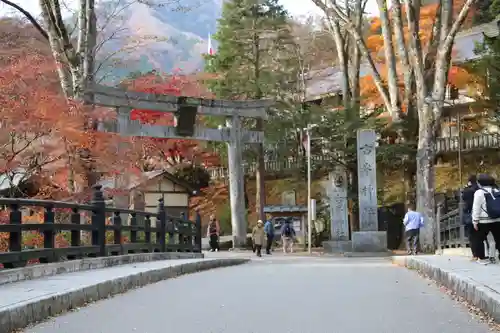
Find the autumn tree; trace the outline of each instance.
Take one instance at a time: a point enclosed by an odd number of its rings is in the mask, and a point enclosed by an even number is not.
[[[44,42],[37,37],[32,28],[15,19],[5,19],[1,22],[0,39],[1,48],[0,55],[0,107],[2,134],[0,140],[1,171],[8,179],[10,188],[16,190],[9,195],[24,195],[14,188],[35,175],[39,176],[68,168],[66,143],[69,141],[80,142],[82,132],[75,132],[75,126],[81,119],[81,110],[78,105],[68,103],[64,97],[59,94],[59,86],[49,49],[44,46]]]
[[[190,139],[180,139],[137,137],[129,141],[127,153],[134,162],[134,167],[142,172],[163,169],[171,169],[180,174],[187,179],[192,179],[196,184],[198,176],[205,177],[199,173],[199,166],[211,166],[218,163],[218,157],[212,153],[207,152],[204,142]],[[196,75],[183,75],[179,73],[172,75],[164,75],[159,72],[151,72],[140,75],[136,75],[130,80],[122,82],[121,86],[129,90],[149,93],[196,97],[209,97],[210,93],[203,88]],[[137,120],[145,124],[152,124],[160,126],[174,126],[174,113],[149,110],[140,110],[134,109],[131,113],[130,120]],[[188,171],[194,172],[191,176]],[[197,121],[203,122],[201,118]]]
[[[100,8],[96,7],[95,0],[78,0],[74,21],[70,22],[64,18],[64,12],[65,6],[58,0],[40,0],[39,5],[41,13],[41,21],[23,7],[9,0],[0,0],[0,2],[5,4],[27,19],[49,46],[58,76],[62,94],[71,102],[75,101],[82,102],[84,93],[87,87],[96,81],[96,71],[101,68],[96,62],[96,55],[98,50],[102,49],[103,44],[115,37],[119,29],[103,37],[102,32],[106,30],[104,26],[118,17],[120,13],[137,1],[129,0],[106,1],[100,4]],[[88,186],[92,186],[96,182],[99,175],[99,170],[92,162],[98,160],[95,156],[91,156],[90,151],[95,142],[91,140],[91,146],[83,149],[74,149],[75,154],[72,158],[77,164],[86,166],[85,177],[88,181]],[[85,131],[95,131],[97,127],[97,121],[89,112],[81,121]],[[167,6],[170,2],[145,1],[140,3],[149,6]],[[103,61],[109,61],[116,53],[106,54]],[[98,17],[103,21],[101,26],[98,26]],[[75,23],[75,29],[71,27],[70,23]],[[96,8],[102,11],[96,14]],[[177,2],[172,0],[172,4]]]
[[[287,47],[294,42],[291,37],[288,22],[288,15],[283,6],[279,5],[277,0],[258,1],[254,0],[233,0],[224,3],[223,7],[222,16],[218,22],[218,29],[213,38],[219,42],[217,52],[213,55],[206,58],[206,72],[217,73],[217,77],[208,82],[210,88],[217,98],[247,99],[259,99],[276,97],[288,82],[295,78],[295,74],[287,69],[288,56]],[[258,144],[256,149],[257,169],[256,175],[257,191],[256,197],[258,215],[260,219],[265,220],[264,211],[265,198],[264,177],[265,170],[264,161],[264,149],[263,144]],[[261,119],[252,125],[258,130],[264,130],[264,123]]]
[[[136,163],[130,157],[116,149],[122,139],[118,136],[107,133],[89,131],[84,127],[85,119],[92,118],[105,120],[113,114],[108,110],[100,108],[86,109],[80,104],[67,99],[61,94],[55,65],[51,59],[50,50],[37,35],[32,27],[14,19],[5,19],[0,22],[0,103],[1,134],[0,139],[0,168],[6,183],[1,186],[10,186],[14,191],[9,195],[36,195],[49,198],[66,197],[82,190],[82,185],[89,182],[84,178],[90,162],[101,175],[113,173],[123,173],[130,170],[130,163]],[[23,193],[20,188],[12,185],[22,184],[28,180],[37,182],[35,192]],[[81,151],[89,152],[86,156],[82,154],[81,158],[75,161],[74,156]]]
[[[426,224],[422,232],[423,248],[432,252],[435,247],[434,161],[436,156],[435,145],[436,137],[443,111],[449,69],[454,39],[465,21],[470,8],[474,4],[474,0],[456,3],[450,0],[439,1],[428,25],[421,25],[421,17],[426,15],[426,10],[420,1],[406,1],[402,4],[399,0],[393,0],[390,7],[386,0],[378,0],[377,3],[380,14],[380,29],[383,40],[383,47],[377,55],[383,57],[385,65],[382,69],[368,47],[368,41],[356,28],[356,23],[338,3],[330,1],[326,3],[319,0],[313,0],[327,15],[340,24],[356,42],[360,53],[365,59],[371,71],[374,84],[385,108],[395,123],[401,123],[406,115],[403,102],[406,97],[408,105],[413,100],[418,121],[417,163],[417,207],[425,216]],[[407,96],[400,96],[399,86],[403,86]]]

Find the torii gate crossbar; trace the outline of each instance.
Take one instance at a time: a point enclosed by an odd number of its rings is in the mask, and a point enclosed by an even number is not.
[[[123,136],[138,136],[162,138],[188,139],[227,142],[228,148],[229,183],[233,247],[240,248],[246,245],[246,235],[248,222],[245,215],[243,162],[242,155],[242,145],[246,143],[262,143],[264,139],[264,132],[244,130],[241,127],[241,118],[267,119],[267,109],[273,105],[272,101],[266,100],[232,101],[195,98],[137,92],[133,92],[100,85],[94,85],[87,90],[84,96],[85,103],[113,108],[117,111],[117,120],[104,126],[100,125],[98,130],[117,133]],[[200,114],[226,117],[226,126],[220,129],[208,128],[195,125],[193,134],[189,136],[183,136],[178,134],[175,126],[148,125],[130,119],[130,114],[133,109],[151,110],[174,113],[177,117],[183,108],[196,108],[196,113]]]

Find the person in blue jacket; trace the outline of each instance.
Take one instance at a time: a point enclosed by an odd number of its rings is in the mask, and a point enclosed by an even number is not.
[[[265,223],[264,228],[264,229],[266,236],[267,241],[266,242],[266,254],[270,255],[274,238],[274,226],[269,217],[268,217]]]

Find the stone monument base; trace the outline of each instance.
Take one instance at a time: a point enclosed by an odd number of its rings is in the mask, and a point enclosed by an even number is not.
[[[352,233],[352,252],[387,252],[387,233],[384,231],[358,231]]]
[[[352,242],[350,241],[340,240],[342,241],[328,240],[330,241],[326,241],[322,242],[322,245],[325,253],[342,253],[351,252],[352,250]]]

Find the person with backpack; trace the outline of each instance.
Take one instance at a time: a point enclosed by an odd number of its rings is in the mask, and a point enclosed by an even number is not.
[[[478,255],[475,250],[480,246],[476,243],[479,242],[478,236],[478,232],[474,228],[472,221],[472,212],[474,197],[475,193],[479,188],[476,175],[471,175],[468,179],[468,183],[466,187],[462,190],[462,223],[464,224],[464,228],[469,240],[469,242],[472,254],[472,260],[478,260]],[[486,245],[489,247],[489,244]]]
[[[487,237],[487,235],[491,232],[495,241],[497,251],[500,245],[500,190],[496,184],[494,178],[488,175],[479,175],[478,180],[479,188],[474,194],[472,213],[472,221],[474,230],[477,231],[478,240],[475,244],[476,248],[475,250],[479,263],[486,264],[490,262],[486,257],[483,242]]]
[[[220,249],[219,244],[220,228],[219,223],[216,219],[214,215],[210,216],[209,224],[207,230],[207,236],[209,239],[209,243],[211,248],[211,252],[218,252]]]
[[[283,247],[283,252],[286,254],[289,250],[291,254],[292,252],[293,254],[293,246],[295,235],[295,231],[291,223],[291,219],[287,219],[282,227],[281,232],[281,236]]]

